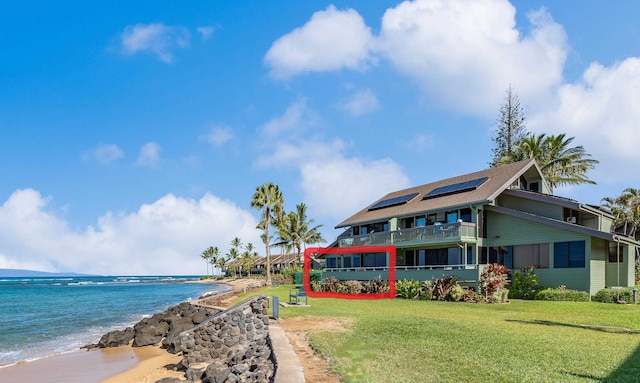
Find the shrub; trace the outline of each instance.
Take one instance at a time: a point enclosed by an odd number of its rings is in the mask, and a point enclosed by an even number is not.
[[[362,292],[363,288],[363,286],[361,282],[356,280],[349,280],[345,282],[344,281],[344,285],[346,292],[353,294],[357,294]]]
[[[538,277],[535,271],[535,267],[531,266],[531,267],[514,272],[513,280],[509,288],[511,297],[517,299],[526,299],[533,300],[538,292],[544,289],[544,287],[540,286],[538,282]]]
[[[616,303],[620,300],[629,303],[633,303],[633,293],[631,289],[627,288],[614,289],[610,288],[606,288],[599,291],[591,298],[593,302],[610,303]]]
[[[465,292],[464,288],[460,285],[456,283],[451,289],[449,295],[453,301],[458,301],[462,298],[465,293]]]
[[[502,290],[506,285],[508,278],[509,269],[504,266],[497,263],[493,263],[485,266],[482,272],[480,280],[482,289],[488,302],[494,302],[494,295]]]
[[[449,275],[439,279],[435,279],[433,282],[433,298],[437,300],[452,300],[450,293],[453,287],[459,284],[457,282],[458,278],[455,276]]]
[[[422,285],[422,293],[420,297],[420,299],[425,300],[432,300],[433,298],[434,284],[430,281],[424,281]]]
[[[404,279],[396,282],[396,296],[400,298],[407,299],[418,299],[422,294],[423,296],[421,285],[419,281],[413,280]]]
[[[320,281],[314,280],[312,281],[310,281],[310,285],[311,291],[313,291],[317,292],[322,291],[322,285]]]
[[[376,278],[376,279],[365,282],[363,286],[363,291],[366,293],[381,293],[388,292],[390,289],[388,281],[380,279],[381,277]]]
[[[567,301],[584,302],[588,302],[590,297],[588,293],[584,291],[570,290],[564,286],[560,286],[556,289],[548,288],[543,290],[539,292],[536,296],[536,300],[555,301]]]
[[[295,283],[295,277],[296,273],[301,272],[302,272],[302,268],[298,265],[296,264],[292,264],[288,266],[283,268],[280,272],[280,276],[282,280],[285,284],[291,284]]]
[[[320,283],[321,287],[321,291],[330,292],[338,292],[340,288],[341,284],[341,283],[337,278],[333,277],[323,279]]]

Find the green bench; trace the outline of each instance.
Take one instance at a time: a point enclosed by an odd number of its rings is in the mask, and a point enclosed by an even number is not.
[[[308,300],[304,287],[298,287],[290,290],[289,299],[289,304],[300,304],[300,303],[303,297],[306,305],[308,305]]]

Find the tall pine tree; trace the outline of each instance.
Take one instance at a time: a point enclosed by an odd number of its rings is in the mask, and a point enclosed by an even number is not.
[[[493,141],[495,145],[492,151],[493,155],[490,164],[491,168],[497,166],[503,157],[511,157],[514,153],[516,145],[520,140],[528,135],[526,128],[524,112],[517,95],[513,91],[511,85],[509,85],[504,101],[500,108],[500,116],[497,120],[496,128],[494,132],[495,134]]]

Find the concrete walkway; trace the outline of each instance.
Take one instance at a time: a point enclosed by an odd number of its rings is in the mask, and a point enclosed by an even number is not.
[[[275,361],[276,359],[276,370],[274,380],[275,383],[305,383],[303,367],[289,340],[284,331],[280,326],[277,320],[271,319],[269,323],[269,336],[271,340]]]

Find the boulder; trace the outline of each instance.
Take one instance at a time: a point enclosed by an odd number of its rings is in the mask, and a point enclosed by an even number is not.
[[[133,344],[134,347],[139,347],[149,345],[154,345],[158,343],[167,335],[169,328],[169,324],[165,322],[159,322],[159,323],[150,325],[142,326],[135,325],[139,328],[134,327],[136,331]]]
[[[102,348],[117,347],[124,346],[128,345],[130,341],[134,338],[135,333],[133,328],[128,327],[124,330],[120,330],[112,331],[102,336],[97,345],[98,347]]]

